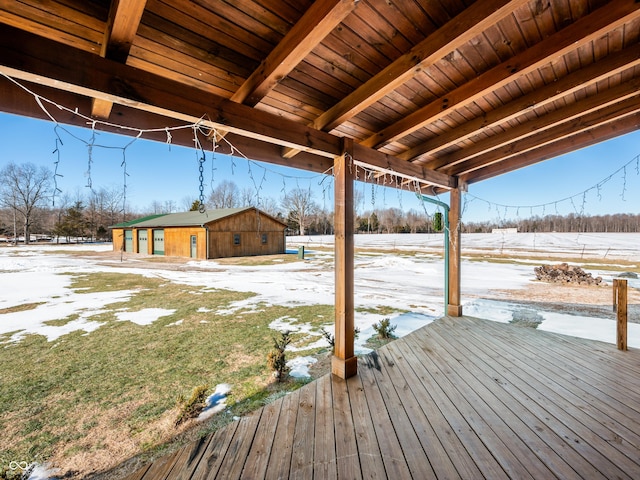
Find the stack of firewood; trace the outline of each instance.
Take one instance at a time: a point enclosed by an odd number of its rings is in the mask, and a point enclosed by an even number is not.
[[[582,268],[575,266],[571,266],[565,263],[554,265],[544,265],[534,268],[534,271],[538,280],[551,283],[567,283],[581,285],[598,285],[602,284],[602,277],[593,277],[591,273],[585,272]]]

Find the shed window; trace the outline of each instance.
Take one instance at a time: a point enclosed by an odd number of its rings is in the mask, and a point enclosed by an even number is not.
[[[241,235],[238,233],[234,234],[233,235],[233,243],[235,246],[239,246],[241,243]]]
[[[261,236],[261,243],[263,244],[267,244],[268,242],[268,237],[267,233],[263,233]]]

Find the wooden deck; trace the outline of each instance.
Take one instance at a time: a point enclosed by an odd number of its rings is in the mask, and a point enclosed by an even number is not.
[[[640,351],[618,352],[615,346],[467,317],[457,318],[446,317],[359,360],[359,375],[346,381],[327,375],[243,419],[136,472],[128,479],[260,479],[264,478],[337,479],[383,478],[396,479],[513,478],[558,479],[640,479]]]

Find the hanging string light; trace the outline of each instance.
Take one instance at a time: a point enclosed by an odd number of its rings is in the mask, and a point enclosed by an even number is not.
[[[577,215],[584,216],[588,199],[588,194],[593,191],[600,202],[603,198],[602,193],[603,186],[610,182],[620,174],[622,182],[620,197],[625,202],[628,188],[628,168],[635,163],[635,171],[637,176],[640,176],[640,154],[636,156],[609,175],[597,183],[582,191],[572,195],[544,203],[532,205],[508,205],[492,202],[465,192],[463,212],[465,211],[467,205],[474,201],[485,202],[488,206],[490,212],[495,208],[505,208],[505,216],[506,214],[506,208],[515,209],[525,208],[530,210],[530,214],[533,218],[534,213],[534,209],[542,209],[544,217],[547,207],[553,206],[556,214],[559,214],[557,205],[568,201]],[[580,203],[580,208],[575,204],[578,200]]]
[[[54,132],[56,135],[55,144],[55,148],[52,153],[56,155],[56,159],[54,162],[54,169],[53,178],[54,188],[52,196],[52,206],[55,207],[55,199],[57,194],[63,191],[58,187],[58,183],[57,181],[58,177],[63,177],[63,175],[59,174],[58,170],[60,163],[60,147],[63,143],[57,130],[57,124],[54,128]]]

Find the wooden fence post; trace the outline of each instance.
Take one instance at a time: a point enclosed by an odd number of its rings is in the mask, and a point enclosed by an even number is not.
[[[627,350],[627,280],[617,279],[619,280],[614,280],[614,290],[617,294],[615,299],[617,316],[617,348],[620,350]]]

